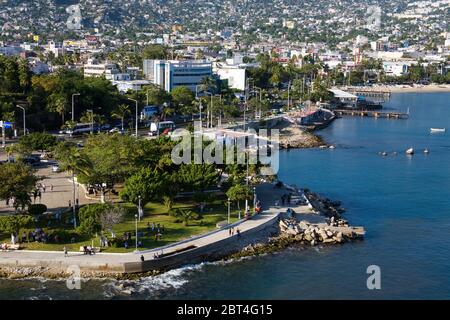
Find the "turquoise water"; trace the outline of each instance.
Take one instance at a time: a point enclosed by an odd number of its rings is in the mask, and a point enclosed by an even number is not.
[[[403,111],[410,110],[410,119],[396,120],[365,118],[340,118],[321,133],[325,140],[338,146],[335,150],[293,150],[281,153],[279,178],[284,181],[306,187],[342,202],[347,211],[344,216],[354,225],[363,225],[368,232],[364,241],[337,246],[306,248],[294,247],[272,255],[224,263],[204,264],[178,269],[157,277],[146,278],[131,284],[135,291],[132,295],[123,293],[112,281],[91,281],[83,283],[81,291],[68,291],[63,282],[31,280],[23,281],[0,281],[0,298],[38,298],[45,299],[84,298],[199,299],[450,299],[450,190],[450,134],[429,134],[429,127],[445,127],[450,131],[450,93],[427,94],[395,94],[385,107]],[[366,270],[369,265],[378,265],[381,269],[381,290],[368,290],[366,286]],[[409,147],[414,147],[416,154],[412,157],[404,154]],[[377,154],[382,150],[390,155],[384,158]],[[431,150],[427,156],[421,152],[424,148]]]

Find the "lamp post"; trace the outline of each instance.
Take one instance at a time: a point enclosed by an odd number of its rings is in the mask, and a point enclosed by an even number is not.
[[[135,234],[136,242],[135,240],[136,253],[138,250],[138,216],[136,213],[135,218]]]
[[[199,111],[200,115],[199,113],[200,119],[200,128],[202,131],[202,105],[201,100],[198,99],[198,88],[202,86],[203,85],[196,85],[195,88],[195,99],[199,101]]]
[[[23,121],[24,135],[26,135],[26,112],[24,107],[20,106],[15,106],[18,108],[22,109],[23,113]]]
[[[227,201],[228,209],[228,223],[229,225],[231,221],[231,217],[230,204],[230,199],[229,197]]]
[[[213,94],[211,92],[205,91],[206,94],[211,96],[211,104],[209,110],[208,118],[207,123],[207,127],[212,127],[213,125],[213,111],[212,113],[213,107]]]
[[[138,135],[138,101],[134,99],[128,98],[128,100],[135,102],[136,106],[135,115],[136,119],[135,128],[135,135],[137,139]]]
[[[253,195],[254,199],[253,203],[254,201],[253,206],[255,210],[256,207],[257,200],[256,195],[256,187],[253,187]]]
[[[87,110],[86,111],[86,112],[91,113],[91,134],[93,134],[94,128],[94,114],[93,110],[89,109]]]
[[[74,100],[75,96],[80,96],[80,93],[76,93],[72,94],[72,119],[73,123],[75,121],[74,110]]]
[[[254,86],[254,90],[255,89],[259,90],[259,117],[261,117],[262,109],[262,88]]]
[[[139,194],[138,199],[138,207],[139,221],[141,220],[142,212],[141,201],[141,197]]]

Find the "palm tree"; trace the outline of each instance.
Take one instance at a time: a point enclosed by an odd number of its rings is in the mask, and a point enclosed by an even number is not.
[[[111,114],[111,115],[113,118],[120,119],[121,121],[121,130],[124,131],[124,120],[127,115],[130,114],[130,110],[128,105],[124,104],[120,104]]]
[[[202,90],[207,91],[214,92],[217,88],[216,82],[213,77],[207,76],[203,78],[201,82],[201,86]]]

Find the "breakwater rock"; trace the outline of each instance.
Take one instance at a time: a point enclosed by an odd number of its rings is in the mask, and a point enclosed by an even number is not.
[[[355,227],[349,226],[345,220],[332,218],[328,223],[310,223],[305,220],[298,222],[293,219],[289,220],[285,219],[279,222],[281,234],[282,233],[289,235],[295,239],[298,242],[305,244],[316,245],[320,243],[329,244],[337,244],[356,239],[362,239],[366,231],[361,227]]]

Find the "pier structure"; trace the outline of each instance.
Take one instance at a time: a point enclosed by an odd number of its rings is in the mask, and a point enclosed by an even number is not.
[[[341,109],[337,109],[339,110],[334,110],[335,114],[336,114],[340,116],[349,116],[372,117],[379,118],[400,119],[407,119],[409,118],[409,114],[407,113],[395,111],[385,111],[365,110],[361,110]]]

